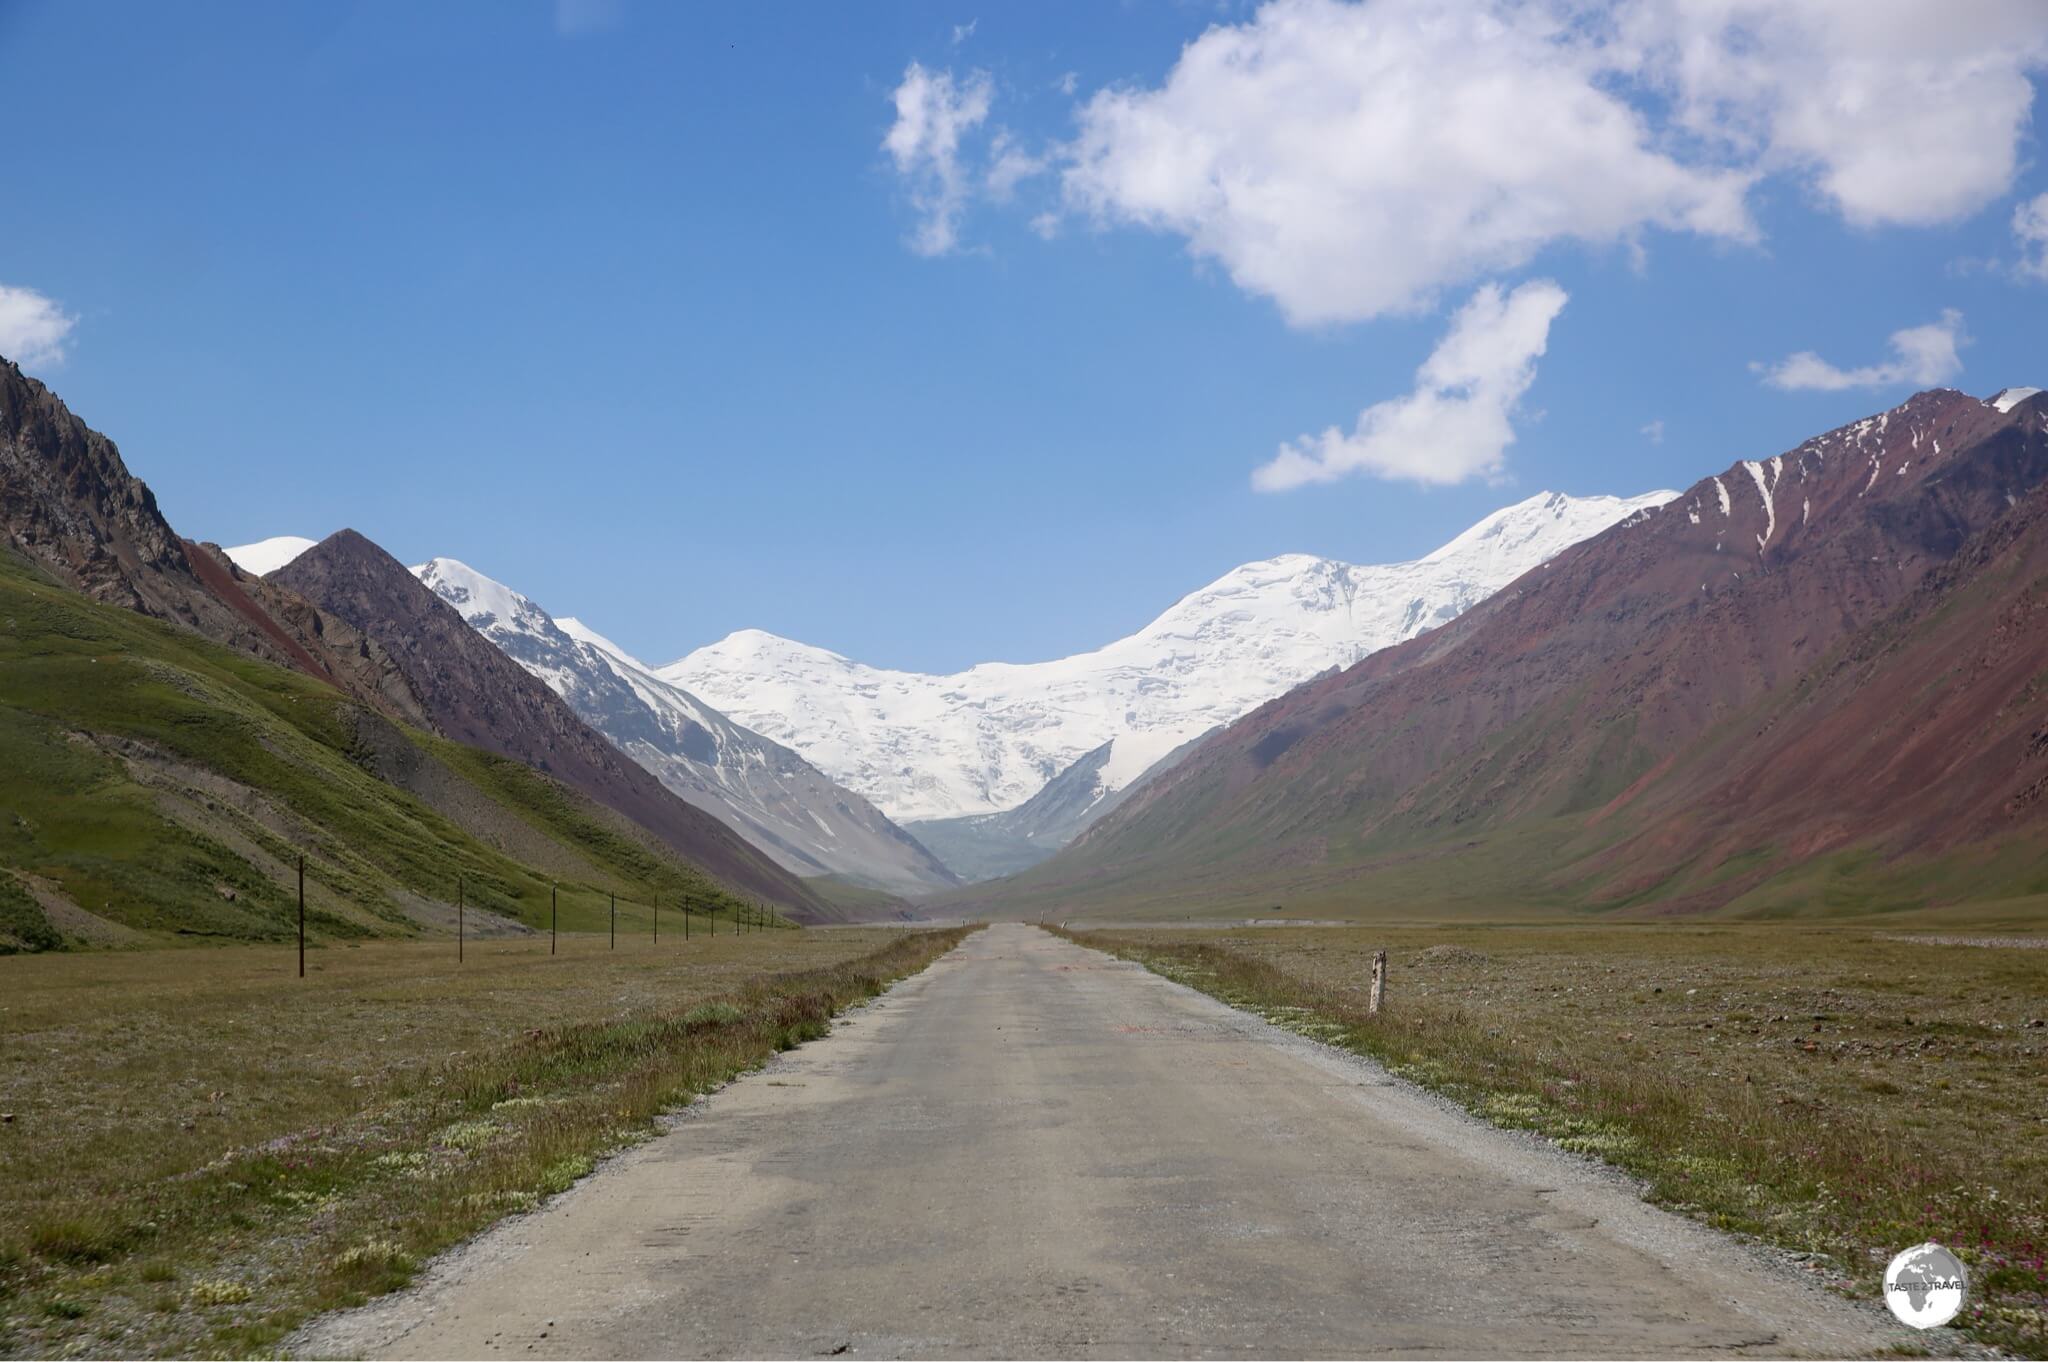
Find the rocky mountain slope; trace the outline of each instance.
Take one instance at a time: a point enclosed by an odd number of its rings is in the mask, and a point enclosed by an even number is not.
[[[461,615],[383,550],[352,530],[342,530],[296,557],[265,580],[300,594],[382,644],[404,670],[436,732],[461,743],[516,760],[554,777],[650,831],[727,884],[800,911],[823,907],[811,891],[716,819],[676,797],[582,721],[557,695],[470,627]]]
[[[837,875],[852,883],[899,894],[925,893],[959,883],[937,858],[860,796],[843,789],[794,752],[734,723],[681,688],[660,679],[616,646],[573,620],[556,621],[528,598],[453,559],[438,558],[410,570],[486,639],[548,687],[584,720],[681,798],[723,820],[786,869],[802,877]]]
[[[29,563],[95,600],[180,625],[216,642],[325,680],[391,718],[416,723],[422,714],[405,678],[378,645],[287,591],[265,589],[221,558],[218,550],[184,541],[168,524],[147,485],[128,471],[114,442],[90,428],[44,385],[0,359],[0,527],[7,543]]]
[[[1038,664],[985,664],[948,677],[879,669],[760,631],[741,631],[656,671],[756,731],[789,746],[917,832],[919,820],[953,819],[1014,809],[1106,742],[1112,751],[1093,772],[1097,800],[1124,788],[1176,747],[1311,677],[1446,622],[1542,560],[1622,519],[1643,515],[1673,495],[1657,493],[1635,498],[1538,496],[1494,514],[1422,560],[1365,567],[1297,554],[1245,565],[1177,603],[1139,632],[1087,654]]]
[[[2041,791],[2048,786],[2048,633],[2041,630],[2043,481],[2048,478],[2048,397],[2017,389],[1985,401],[1944,389],[1705,480],[1661,509],[1634,516],[1530,572],[1450,625],[1291,691],[1218,734],[1004,894],[1009,901],[1263,908],[1278,898],[1310,908],[1601,904],[1644,911],[1784,912],[1927,904],[1960,894],[2037,893],[2048,878]]]
[[[283,585],[249,576],[214,547],[180,539],[111,442],[89,428],[46,388],[0,360],[0,773],[0,951],[197,939],[286,940],[295,931],[298,860],[304,858],[308,920],[316,942],[454,928],[456,885],[466,885],[469,927],[491,933],[546,925],[558,889],[564,930],[604,929],[613,892],[625,906],[654,894],[732,913],[742,901],[646,828],[526,766],[435,735],[412,679],[378,641]]]

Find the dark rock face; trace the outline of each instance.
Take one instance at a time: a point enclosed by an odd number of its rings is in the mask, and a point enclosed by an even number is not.
[[[1525,885],[1578,901],[1656,903],[1662,912],[1717,908],[1811,857],[1857,848],[1886,860],[2011,839],[2048,770],[2027,744],[2041,711],[2025,690],[2048,664],[2037,589],[2048,530],[2048,395],[2000,407],[1945,389],[1813,439],[1774,459],[1739,464],[1534,570],[1454,622],[1289,693],[1236,723],[1085,833],[1046,874],[1125,873],[1185,883],[1224,828],[1259,847],[1279,879],[1323,864],[1327,844],[1359,847],[1358,862],[1462,854],[1508,827],[1579,828],[1553,861],[1527,864]]]
[[[218,550],[184,541],[169,525],[146,484],[129,473],[114,443],[86,426],[53,393],[10,363],[0,363],[0,523],[11,546],[57,578],[97,600],[183,625],[214,641],[321,678],[390,717],[418,723],[424,716],[401,671],[371,642],[282,588],[269,588],[235,569]]]
[[[408,679],[429,725],[443,736],[525,763],[556,778],[645,828],[682,856],[735,887],[799,910],[818,906],[810,890],[710,815],[683,802],[581,720],[556,694],[469,625],[461,615],[381,548],[353,530],[342,530],[264,580],[303,597],[381,647]]]
[[[114,443],[86,426],[52,392],[11,363],[0,361],[0,519],[13,546],[60,579],[99,601],[190,624],[221,613],[217,602],[204,601],[181,541],[160,512],[149,488],[128,472]]]

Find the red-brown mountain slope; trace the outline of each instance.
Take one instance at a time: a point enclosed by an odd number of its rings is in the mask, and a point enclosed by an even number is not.
[[[1048,866],[1000,892],[1011,899],[1106,896],[1121,902],[1206,894],[1230,901],[1270,898],[1291,887],[1319,900],[1442,893],[1467,901],[1644,902],[1693,909],[1733,902],[1817,856],[1859,848],[1885,860],[2010,841],[2016,825],[1991,812],[2020,799],[2023,821],[2039,816],[2023,791],[2040,774],[2012,751],[2012,735],[2043,702],[2016,679],[2037,655],[2025,567],[2034,551],[2034,491],[2048,476],[2048,395],[2001,405],[1935,390],[1762,462],[1745,462],[1561,555],[1449,625],[1294,691],[1241,720],[1135,796]],[[1963,636],[2006,639],[2006,651],[1967,672],[1915,676],[1964,648]],[[1903,778],[1950,814],[1900,821],[1879,791]],[[1890,740],[1853,742],[1858,725]],[[1912,714],[1883,724],[1874,707]]]

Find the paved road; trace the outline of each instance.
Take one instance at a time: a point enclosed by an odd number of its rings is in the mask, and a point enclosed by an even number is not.
[[[669,1134],[629,1154],[536,1214],[511,1222],[437,1265],[420,1289],[326,1321],[294,1342],[300,1353],[413,1357],[859,1356],[1696,1355],[1712,1352],[1864,1354],[1908,1336],[1878,1314],[1836,1300],[1699,1227],[1648,1208],[1612,1179],[1522,1138],[1487,1129],[1350,1058],[1318,1048],[1146,972],[1024,926],[994,926],[816,1042],[701,1102]]]

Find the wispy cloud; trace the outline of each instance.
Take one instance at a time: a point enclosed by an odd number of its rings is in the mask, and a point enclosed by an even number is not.
[[[992,78],[978,70],[957,81],[951,71],[932,71],[913,61],[892,96],[897,116],[883,143],[899,175],[904,179],[921,220],[909,243],[915,251],[928,257],[948,254],[959,246],[959,222],[971,188],[961,160],[961,138],[986,121],[992,98]]]
[[[1545,352],[1550,327],[1567,302],[1567,292],[1550,280],[1526,282],[1505,295],[1494,283],[1480,288],[1452,319],[1449,330],[1420,369],[1410,393],[1366,407],[1349,433],[1333,428],[1282,445],[1273,459],[1255,470],[1251,482],[1258,491],[1277,492],[1358,475],[1430,485],[1447,485],[1501,472],[1505,452],[1515,439],[1512,417],[1536,375],[1536,361]]]
[[[0,354],[26,368],[46,368],[62,363],[77,318],[66,313],[51,299],[32,289],[0,284]]]
[[[2020,250],[2018,269],[2022,275],[2048,282],[2048,192],[2018,204],[2012,220],[2012,229]]]
[[[997,131],[990,144],[990,162],[985,181],[989,196],[997,202],[1005,202],[1012,197],[1018,184],[1045,171],[1049,165],[1044,157],[1030,154],[1006,131]]]
[[[963,25],[954,25],[952,32],[952,42],[953,46],[959,46],[972,37],[978,25],[978,18]]]
[[[1665,438],[1665,422],[1661,419],[1655,419],[1639,428],[1639,432],[1653,445],[1661,445]]]
[[[1754,362],[1750,367],[1770,386],[1789,391],[1834,391],[1901,386],[1929,387],[1948,383],[1963,371],[1959,349],[1968,343],[1961,312],[1947,308],[1936,322],[1895,331],[1890,337],[1891,361],[1843,369],[1811,351],[1801,351],[1773,364]]]
[[[576,37],[613,29],[624,20],[624,0],[555,0],[554,19],[557,32],[563,36]]]

